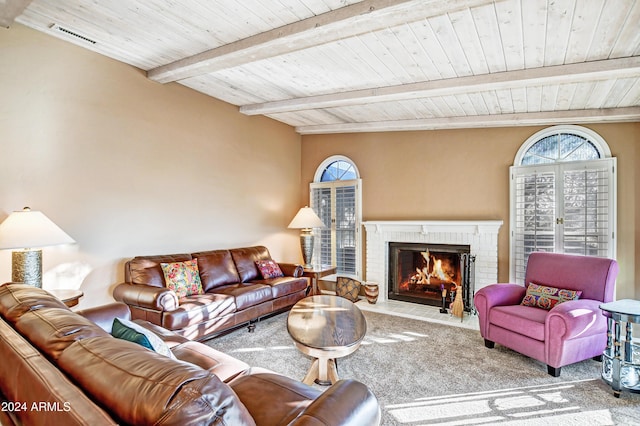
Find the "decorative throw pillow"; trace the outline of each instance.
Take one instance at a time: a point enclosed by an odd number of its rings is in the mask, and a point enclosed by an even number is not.
[[[552,287],[539,285],[534,283],[530,283],[527,288],[526,294],[520,305],[536,307],[548,310],[552,309],[556,304],[571,300],[578,300],[583,291],[560,289]]]
[[[353,279],[346,277],[337,277],[336,286],[336,292],[337,296],[343,297],[353,302],[358,301],[361,284],[358,280]]]
[[[193,259],[188,261],[169,263],[161,263],[161,267],[163,271],[167,287],[175,292],[179,299],[192,295],[203,294],[204,292],[201,281],[198,268],[197,259]]]
[[[160,354],[176,359],[175,355],[161,338],[151,331],[131,321],[115,318],[112,325],[112,336],[139,344]]]
[[[279,277],[283,277],[284,275],[279,266],[275,261],[270,259],[266,260],[259,260],[255,262],[263,278],[267,279]]]

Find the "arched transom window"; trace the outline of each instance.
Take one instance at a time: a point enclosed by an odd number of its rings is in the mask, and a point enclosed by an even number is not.
[[[579,126],[564,125],[551,127],[538,132],[527,139],[518,152],[514,165],[522,165],[549,164],[559,162],[566,162],[595,160],[611,156],[608,146],[602,137],[589,129]]]

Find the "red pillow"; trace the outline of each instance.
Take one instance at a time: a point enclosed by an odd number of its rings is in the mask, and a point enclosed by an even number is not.
[[[270,259],[266,260],[259,260],[255,262],[260,272],[264,279],[268,279],[272,278],[283,277],[284,275],[279,266],[275,261]]]

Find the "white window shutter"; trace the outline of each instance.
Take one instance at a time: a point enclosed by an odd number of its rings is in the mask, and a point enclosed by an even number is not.
[[[531,167],[511,167],[511,253],[511,282],[523,282],[528,255],[534,251],[555,251],[556,237],[556,180],[553,166]]]
[[[567,163],[562,165],[564,198],[562,227],[563,231],[563,243],[562,252],[572,254],[606,257],[615,257],[614,233],[615,229],[615,158],[577,163]]]
[[[597,160],[572,162],[533,166],[511,166],[511,255],[510,282],[523,283],[527,260],[530,253],[534,251],[548,251],[615,258],[616,158],[606,158]]]
[[[361,266],[360,253],[361,249],[360,234],[361,221],[360,202],[360,189],[361,181],[357,180],[352,180],[310,183],[310,191],[311,206],[325,224],[325,229],[315,229],[314,263],[328,264],[337,266],[337,273],[359,277]]]

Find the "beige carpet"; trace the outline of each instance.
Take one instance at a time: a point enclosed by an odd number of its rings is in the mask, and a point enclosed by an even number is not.
[[[495,425],[640,425],[640,394],[625,393],[617,400],[609,388],[600,378],[600,363],[590,360],[564,367],[560,377],[554,378],[547,374],[545,365],[497,345],[495,349],[486,349],[478,331],[417,320],[364,311],[368,326],[367,335],[361,347],[354,353],[338,361],[338,372],[341,378],[352,378],[367,384],[379,400],[383,411],[383,425]],[[254,366],[259,366],[302,380],[312,360],[295,349],[286,330],[286,312],[259,323],[254,334],[243,329],[207,342],[211,346],[228,353]]]

